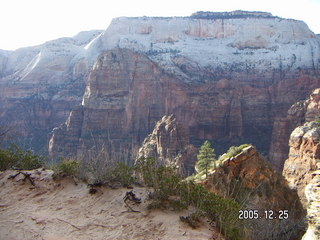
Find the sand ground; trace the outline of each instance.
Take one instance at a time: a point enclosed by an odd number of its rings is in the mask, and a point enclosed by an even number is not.
[[[222,239],[205,221],[200,228],[192,229],[178,219],[184,213],[176,213],[170,210],[162,211],[147,211],[147,200],[148,188],[134,187],[133,192],[142,200],[142,204],[129,204],[133,209],[140,212],[132,212],[123,201],[124,194],[129,190],[125,188],[113,189],[106,187],[99,187],[97,193],[90,195],[88,186],[81,182],[76,185],[71,177],[56,181],[51,179],[52,172],[48,170],[44,171],[34,170],[31,175],[34,180],[35,187],[21,174],[12,179],[8,179],[18,171],[10,171],[0,172],[0,240],[92,240],[125,240],[129,239],[150,240],[156,239],[173,240],[195,240]]]

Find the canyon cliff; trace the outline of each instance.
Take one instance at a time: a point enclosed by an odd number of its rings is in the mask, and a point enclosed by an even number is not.
[[[312,90],[320,86],[320,41],[318,36],[309,30],[306,24],[301,21],[276,17],[268,13],[237,11],[227,13],[198,12],[189,17],[123,17],[114,19],[106,31],[95,31],[82,33],[72,38],[65,38],[51,41],[39,46],[9,51],[0,51],[0,99],[2,103],[0,107],[0,123],[17,128],[19,140],[37,150],[43,150],[48,141],[47,134],[54,128],[50,136],[49,152],[52,157],[64,156],[83,157],[88,155],[88,151],[98,152],[102,149],[106,150],[108,157],[113,159],[126,158],[134,159],[142,142],[153,130],[156,123],[165,115],[174,114],[178,123],[186,130],[190,143],[199,146],[206,139],[211,140],[218,154],[224,152],[229,146],[244,143],[252,143],[266,156],[277,141],[277,121],[285,117],[288,110],[293,103],[307,98]],[[271,155],[272,163],[281,167],[284,159],[282,155]],[[281,139],[289,138],[290,133],[285,133]]]
[[[320,124],[318,121],[318,116],[320,116],[320,89],[315,89],[311,95],[307,100],[298,102],[291,107],[285,121],[281,123],[284,126],[283,131],[287,131],[289,130],[288,126],[292,127],[296,127],[291,133],[289,141],[289,154],[284,164],[283,173],[284,176],[288,182],[291,189],[296,190],[305,209],[307,209],[308,229],[302,240],[314,240],[319,239],[320,234],[319,231],[320,224],[319,205],[319,186],[320,180],[319,176],[320,158]]]
[[[85,48],[102,32],[100,31],[90,31],[80,33],[72,38],[65,38],[49,41],[41,45],[26,48],[22,48],[15,51],[0,51],[0,125],[12,129],[11,133],[13,137],[16,137],[15,142],[25,147],[31,147],[38,152],[47,152],[48,135],[53,128],[65,121],[69,113],[75,106],[80,105],[84,91],[85,85],[85,77],[89,68],[92,65],[93,53]]]
[[[291,134],[289,143],[290,149],[289,155],[284,165],[283,174],[288,181],[291,188],[296,189],[302,201],[306,208],[307,204],[305,194],[305,189],[306,185],[310,182],[313,176],[312,173],[319,168],[317,167],[320,157],[320,128],[318,123],[314,122],[308,122],[301,126],[297,127]]]
[[[307,213],[308,219],[308,228],[306,233],[302,239],[303,240],[319,240],[320,238],[320,213],[319,209],[320,201],[320,170],[318,170],[312,173],[312,179],[308,185],[306,186],[305,193],[308,203],[308,209],[307,207],[308,215]],[[318,169],[320,168],[320,166],[318,163]]]
[[[284,162],[288,155],[289,151],[290,144],[292,141],[288,144],[289,139],[288,138],[294,129],[299,126],[307,122],[315,120],[316,116],[320,115],[320,88],[313,90],[309,97],[305,100],[300,101],[292,105],[288,111],[286,116],[282,117],[277,117],[274,125],[271,144],[270,152],[269,156],[271,161],[275,166],[278,170],[282,170]]]
[[[230,13],[211,15],[207,13],[197,13],[190,17],[157,18],[153,17],[127,18],[123,17],[114,19],[108,29],[90,45],[90,48],[103,50],[88,74],[86,89],[83,98],[82,105],[71,112],[67,121],[52,132],[49,147],[50,156],[68,155],[81,157],[86,155],[89,149],[102,149],[107,150],[109,158],[115,159],[124,158],[135,158],[145,137],[152,132],[157,121],[165,115],[174,114],[178,123],[186,129],[190,143],[199,146],[206,139],[210,139],[218,153],[224,152],[229,146],[244,143],[253,143],[264,155],[268,154],[272,139],[277,142],[276,134],[273,130],[279,118],[284,117],[292,104],[309,96],[312,90],[320,86],[320,40],[303,22],[256,13],[252,14],[244,12],[240,14]],[[278,156],[272,156],[273,164],[282,166],[284,159]],[[290,133],[285,133],[282,139],[289,138]]]

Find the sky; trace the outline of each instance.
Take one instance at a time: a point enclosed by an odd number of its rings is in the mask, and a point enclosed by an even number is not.
[[[31,46],[43,43],[47,41],[62,37],[72,37],[81,31],[97,29],[106,29],[113,18],[123,16],[188,16],[197,11],[229,11],[238,10],[261,11],[269,12],[276,16],[301,20],[305,22],[314,33],[320,34],[320,0],[214,0],[119,0],[22,0],[1,0],[0,5],[0,49],[13,50],[22,47]]]

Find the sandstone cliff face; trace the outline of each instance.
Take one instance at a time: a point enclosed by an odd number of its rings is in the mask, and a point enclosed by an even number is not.
[[[312,173],[312,179],[308,185],[306,186],[305,193],[308,203],[308,210],[307,208],[308,214],[308,227],[307,231],[302,240],[319,240],[320,238],[320,213],[319,209],[320,203],[320,171],[318,170]],[[320,166],[318,163],[318,168],[319,170]]]
[[[307,231],[303,238],[304,240],[311,239],[309,240],[320,239],[319,230],[320,226],[319,215],[320,211],[319,206],[319,169],[320,165],[319,161],[320,157],[320,124],[312,121],[320,114],[320,89],[316,89],[311,95],[309,99],[294,105],[291,109],[295,108],[297,111],[292,112],[290,117],[290,112],[288,112],[287,122],[292,123],[298,123],[298,121],[308,121],[304,124],[294,129],[290,136],[289,145],[290,148],[288,158],[285,162],[283,170],[283,174],[288,181],[291,188],[296,190],[303,205],[308,211],[308,222],[309,226]],[[296,115],[297,119],[293,120]]]
[[[224,18],[205,19],[195,16],[191,18],[120,18],[114,19],[108,29],[90,45],[90,49],[106,49],[104,53],[100,55],[88,77],[86,89],[83,99],[83,123],[77,131],[80,135],[70,137],[74,139],[78,137],[79,143],[76,151],[67,153],[77,155],[93,146],[92,139],[99,139],[99,145],[104,145],[108,152],[135,156],[144,138],[151,133],[157,121],[165,115],[175,114],[178,122],[188,131],[190,142],[198,144],[205,139],[211,139],[218,153],[225,151],[228,146],[247,142],[255,144],[261,152],[268,153],[272,130],[277,120],[284,115],[293,103],[306,98],[312,90],[320,85],[319,66],[320,53],[319,48],[319,40],[306,26],[303,22],[274,17]],[[65,132],[61,131],[61,135],[54,131],[50,149],[62,149],[59,153],[51,151],[52,155],[62,154],[69,137]],[[56,141],[63,136],[65,141]],[[69,128],[73,128],[71,119]]]
[[[248,146],[242,150],[239,154],[226,159],[216,169],[212,169],[209,176],[203,183],[206,188],[215,193],[222,196],[234,198],[243,205],[242,209],[254,210],[258,210],[260,218],[256,220],[250,220],[247,226],[249,235],[247,239],[300,239],[303,233],[305,212],[299,200],[298,194],[290,189],[285,179],[277,172],[270,167],[268,162],[256,151],[254,147]],[[289,213],[289,219],[283,220],[279,220],[279,211],[287,209]],[[270,211],[271,209],[275,215],[273,220],[266,220],[264,210]]]
[[[97,32],[81,34],[71,39],[67,38],[49,42],[43,45],[0,54],[3,67],[0,76],[1,93],[0,119],[1,123],[19,126],[20,133],[37,146],[45,144],[46,140],[40,137],[65,120],[72,108],[80,102],[85,82],[84,78],[90,68],[90,73],[86,80],[86,91],[83,98],[83,123],[80,130],[74,131],[84,133],[86,137],[73,136],[79,144],[73,148],[78,150],[66,154],[77,154],[91,146],[89,138],[99,139],[99,145],[109,145],[108,148],[116,149],[121,146],[131,154],[135,155],[144,138],[151,132],[156,122],[164,115],[176,114],[177,119],[190,133],[190,142],[200,144],[205,138],[213,141],[218,152],[223,152],[228,146],[245,142],[253,143],[264,153],[268,152],[274,123],[285,114],[292,104],[307,97],[311,90],[319,86],[319,66],[320,62],[319,39],[303,22],[275,17],[261,13],[234,12],[220,14],[196,14],[191,17],[157,18],[115,18],[104,33]],[[69,136],[59,131],[66,136],[64,142],[51,141],[52,149],[60,149],[61,154]],[[122,150],[118,150],[114,150],[119,155]],[[96,65],[91,69],[93,61]],[[91,119],[95,119],[89,127]]]
[[[290,187],[297,190],[300,198],[304,204],[305,207],[307,207],[307,201],[305,195],[305,188],[312,178],[312,174],[317,168],[317,162],[320,158],[320,131],[319,124],[312,122],[308,122],[301,126],[296,128],[291,134],[289,143],[290,149],[289,155],[284,165],[283,174],[288,181]]]
[[[84,47],[101,32],[98,31],[82,32],[73,38],[63,38],[47,42],[41,45],[32,47],[19,49],[15,51],[5,51],[4,54],[0,54],[0,124],[14,128],[15,134],[19,138],[15,140],[23,145],[30,146],[39,151],[41,150],[46,151],[48,134],[52,129],[65,121],[72,108],[80,104],[81,102],[85,84],[85,77],[91,63],[85,51]]]
[[[283,164],[288,155],[289,147],[287,143],[289,140],[290,135],[295,128],[301,125],[305,122],[307,122],[315,120],[316,116],[320,115],[320,88],[314,90],[311,94],[308,99],[294,103],[288,111],[286,117],[277,117],[275,121],[272,133],[272,138],[270,152],[269,156],[271,161],[277,169],[282,171]]]
[[[156,159],[157,164],[176,167],[180,173],[189,175],[194,172],[194,166],[196,158],[197,149],[189,143],[189,138],[186,130],[179,124],[174,116],[170,115],[171,116],[165,116],[160,120],[156,124],[154,129],[152,133],[147,136],[143,142],[141,147],[138,152],[136,159],[136,161],[142,158],[147,158],[152,157]]]

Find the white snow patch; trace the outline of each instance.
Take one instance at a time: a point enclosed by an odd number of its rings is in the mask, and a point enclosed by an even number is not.
[[[95,41],[99,38],[101,38],[99,37],[103,34],[101,32],[100,34],[91,40],[84,48],[86,50],[88,50]]]
[[[33,69],[37,66],[40,61],[41,57],[41,52],[39,52],[32,60],[23,71],[21,75],[22,75],[22,80],[28,75],[32,72]]]

